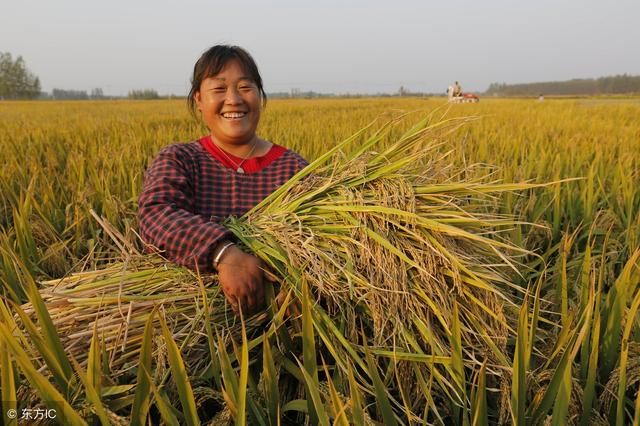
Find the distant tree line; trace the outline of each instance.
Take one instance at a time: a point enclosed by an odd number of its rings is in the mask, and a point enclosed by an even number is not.
[[[106,96],[101,88],[93,88],[90,93],[84,90],[75,90],[54,88],[49,96],[45,93],[41,94],[40,99],[69,100],[83,100],[118,99],[122,99],[124,96]],[[133,90],[129,92],[126,98],[134,100],[140,100],[163,99],[167,98],[172,99],[178,97],[174,95],[160,96],[156,90],[152,89],[146,89],[142,90]]]
[[[159,99],[161,98],[157,91],[152,89],[147,89],[143,90],[133,90],[128,93],[128,98],[138,100],[148,100]]]
[[[51,96],[52,99],[61,100],[84,100],[89,99],[87,92],[83,90],[79,90],[63,89],[54,88],[52,91]]]
[[[40,95],[41,89],[39,78],[32,74],[27,68],[23,59],[20,55],[14,60],[9,52],[0,52],[0,99],[32,99],[36,98]]]
[[[101,88],[96,88],[92,89],[90,93],[84,90],[63,89],[57,88],[53,88],[50,94],[42,92],[38,99],[70,100],[86,100],[90,99],[94,100],[101,99],[111,99],[111,97],[105,96]]]
[[[397,92],[393,93],[385,93],[379,92],[374,94],[368,93],[341,93],[343,94],[315,92],[314,90],[306,91],[297,88],[293,88],[288,92],[271,92],[267,93],[267,97],[271,99],[304,99],[327,98],[358,98],[381,97],[414,97],[425,98],[433,96],[444,96],[439,93],[415,92],[411,91],[402,86],[401,85]]]
[[[536,83],[518,84],[492,83],[484,94],[488,95],[509,96],[537,96],[541,94],[548,95],[587,95],[610,94],[621,94],[640,93],[640,76],[633,76],[624,74],[594,79],[574,79],[566,81],[540,82]]]

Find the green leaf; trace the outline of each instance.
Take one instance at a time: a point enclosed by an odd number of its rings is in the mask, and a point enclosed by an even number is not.
[[[581,309],[583,309],[589,298],[589,291],[593,291],[591,268],[591,247],[589,243],[587,243],[584,254],[584,258],[581,270],[580,279],[580,301]],[[580,379],[584,382],[587,378],[589,370],[588,369],[589,359],[591,351],[590,349],[591,339],[590,337],[591,329],[583,342],[580,354]]]
[[[352,420],[355,425],[364,425],[364,414],[363,397],[359,386],[354,376],[353,371],[350,363],[348,369],[349,388],[351,411]]]
[[[597,377],[600,342],[600,337],[601,317],[599,314],[600,288],[596,294],[595,292],[594,298],[597,302],[595,312],[593,324],[590,334],[591,341],[589,346],[598,350],[589,351],[587,375],[585,382],[583,393],[582,416],[580,422],[581,426],[588,426],[591,422],[591,414],[593,403],[596,397],[596,383]],[[590,293],[594,293],[592,282]]]
[[[280,405],[280,395],[278,387],[278,377],[273,358],[271,346],[267,337],[266,334],[263,334],[263,371],[262,376],[264,387],[265,402],[267,407],[269,420],[270,424],[276,424],[279,419]]]
[[[603,314],[603,322],[604,326],[601,337],[602,344],[600,353],[602,362],[601,361],[600,379],[606,382],[619,359],[619,350],[621,345],[622,321],[631,289],[636,286],[631,279],[633,271],[637,269],[637,263],[640,256],[640,249],[634,252],[625,265],[622,271],[616,280],[613,287],[608,291]]]
[[[149,385],[154,395],[156,407],[157,407],[163,420],[167,425],[174,426],[179,426],[180,424],[177,418],[174,414],[175,408],[171,404],[165,394],[156,387],[150,374],[142,364],[140,367],[144,372],[146,374]]]
[[[312,408],[317,419],[315,423],[310,423],[316,425],[329,426],[330,424],[328,415],[325,408],[319,391],[319,387],[314,383],[314,379],[310,376],[298,359],[304,379],[305,387],[307,394],[311,399],[311,403],[307,402],[307,408]]]
[[[214,345],[216,341],[211,326],[212,322],[209,311],[209,304],[204,284],[200,275],[198,275],[197,280],[201,291],[202,303],[203,304],[202,308],[204,312],[205,320],[205,328],[207,335],[207,343],[208,345],[211,363],[211,369],[215,383],[220,390],[222,388],[222,384],[219,359]]]
[[[640,426],[640,393],[639,391],[636,397],[634,409],[635,410],[634,414],[633,423],[634,426]]]
[[[477,377],[474,395],[472,399],[472,420],[471,424],[474,426],[488,426],[488,412],[486,392],[486,367],[488,360],[485,360],[481,367],[480,371],[478,372]]]
[[[96,317],[94,324],[94,329],[89,351],[87,363],[87,377],[89,385],[96,390],[97,395],[102,395],[102,389],[101,358],[101,343],[98,338],[97,325],[98,321]]]
[[[552,426],[565,426],[567,422],[571,392],[572,379],[571,370],[571,363],[564,369],[559,389],[555,398],[552,416]]]
[[[238,378],[231,364],[222,336],[217,333],[216,331],[219,349],[218,354],[220,361],[220,363],[224,387],[222,389],[225,400],[227,405],[234,417],[237,415],[238,393]]]
[[[527,384],[526,381],[527,355],[529,352],[527,346],[529,338],[528,323],[528,308],[529,310],[528,296],[525,296],[519,314],[518,326],[515,351],[514,354],[511,400],[511,413],[514,426],[526,425],[525,409]]]
[[[17,418],[13,419],[9,419],[5,418],[5,413],[12,409],[17,411],[17,400],[15,382],[14,368],[11,356],[1,337],[0,339],[0,395],[2,403],[2,416],[7,425],[17,425]]]
[[[109,396],[113,396],[122,394],[127,392],[134,388],[136,386],[133,384],[129,385],[125,385],[107,386],[103,386],[102,389],[101,397],[104,398]]]
[[[236,426],[245,426],[246,422],[246,409],[247,391],[248,373],[249,367],[248,348],[245,324],[244,317],[241,310],[240,312],[242,332],[242,341],[240,363],[240,374],[238,388],[238,405],[235,421]]]
[[[325,376],[327,379],[327,383],[332,404],[331,403],[333,417],[334,419],[333,425],[349,426],[349,422],[346,415],[346,408],[336,390],[332,379],[326,364],[323,358],[323,368],[325,372]]]
[[[4,323],[0,321],[0,339],[9,351],[18,366],[32,386],[37,392],[42,401],[46,401],[50,408],[55,409],[59,418],[63,418],[66,424],[73,426],[80,425],[86,425],[86,423],[64,397],[49,381],[46,377],[39,373],[30,360],[29,355],[25,352]]]
[[[454,416],[456,422],[461,421],[466,424],[467,423],[465,382],[464,363],[462,352],[462,343],[458,304],[457,300],[454,300],[453,307],[451,331],[450,337],[451,353],[451,372],[454,383],[458,401],[452,400]]]
[[[301,399],[298,399],[290,401],[283,406],[283,408],[282,412],[295,411],[304,413],[308,413],[308,405],[306,400]]]
[[[138,363],[139,364],[137,376],[137,381],[131,413],[131,417],[130,421],[132,426],[144,426],[147,422],[147,415],[149,410],[150,398],[150,382],[148,376],[145,371],[151,371],[152,361],[152,344],[154,328],[153,323],[156,313],[155,307],[148,317],[145,325]]]
[[[635,324],[636,315],[640,306],[640,291],[638,291],[635,296],[632,305],[627,314],[626,323],[622,338],[621,356],[620,358],[618,392],[617,396],[616,415],[616,425],[621,426],[625,424],[625,413],[624,408],[625,398],[625,394],[627,390],[627,365],[629,353],[629,343],[630,337],[633,327]]]
[[[363,341],[367,364],[368,364],[368,372],[373,382],[377,405],[381,412],[385,426],[394,426],[398,425],[395,415],[384,384],[379,374],[377,364],[374,358],[366,344],[366,337],[362,331],[363,337]]]
[[[313,326],[311,301],[306,280],[302,280],[302,331],[303,353],[303,362],[305,377],[307,393],[316,392],[319,387],[315,345],[315,336]],[[317,424],[320,420],[321,413],[317,413],[316,409],[318,401],[314,398],[307,399],[311,424]],[[307,375],[310,379],[306,380]]]
[[[47,346],[51,350],[60,366],[67,382],[70,382],[73,374],[73,369],[64,351],[64,349],[52,320],[48,312],[47,308],[38,291],[37,286],[31,275],[26,269],[23,264],[19,262],[24,273],[24,284],[26,288],[27,295],[32,305],[38,319],[41,329],[43,338]]]
[[[58,356],[40,333],[36,325],[23,310],[20,306],[14,305],[14,311],[19,317],[30,338],[30,342],[41,356],[43,361],[45,362],[58,386],[63,389],[64,394],[71,394],[70,385],[70,377],[65,371],[61,364],[68,360],[65,354],[62,360]],[[5,321],[9,324],[15,324],[13,317],[10,317],[7,309],[0,308]],[[22,334],[16,325],[16,334],[21,336],[22,341],[23,339]]]
[[[179,349],[174,340],[163,316],[159,316],[163,335],[167,350],[170,368],[178,393],[182,407],[182,411],[185,417],[185,423],[190,426],[196,426],[200,424],[194,397],[193,393],[183,360]]]
[[[75,368],[76,373],[80,379],[85,388],[85,392],[87,400],[91,402],[98,417],[102,425],[106,426],[110,425],[105,409],[100,398],[100,394],[98,392],[89,380],[86,374],[80,365],[72,357],[72,362]]]
[[[570,330],[566,327],[569,336],[567,342],[563,344],[564,352],[541,399],[537,404],[530,407],[532,422],[536,423],[540,422],[542,418],[552,407],[557,396],[561,386],[566,386],[567,369],[570,371],[572,363],[580,347],[582,341],[591,325],[591,321],[593,313],[594,301],[592,297],[586,305],[585,309],[581,314],[578,324],[574,330]]]

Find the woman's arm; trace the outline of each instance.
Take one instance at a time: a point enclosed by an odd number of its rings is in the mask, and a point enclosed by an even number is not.
[[[219,242],[232,238],[232,234],[225,227],[202,216],[194,213],[195,196],[193,186],[196,171],[183,145],[176,144],[163,149],[148,168],[142,192],[139,197],[138,218],[141,235],[146,242],[163,251],[165,257],[176,263],[201,272],[213,272],[213,253]]]
[[[264,304],[263,273],[263,263],[253,255],[245,253],[233,244],[229,245],[232,233],[223,226],[195,213],[193,184],[196,172],[189,160],[188,153],[181,150],[179,145],[172,145],[161,151],[148,169],[142,193],[139,198],[138,218],[140,231],[144,240],[164,252],[165,257],[176,263],[201,272],[212,272],[217,269],[219,283],[228,301],[236,313],[240,307],[246,315],[256,311]],[[218,263],[214,265],[216,258]]]

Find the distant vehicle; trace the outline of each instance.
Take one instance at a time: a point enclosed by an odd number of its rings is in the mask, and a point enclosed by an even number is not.
[[[463,93],[458,96],[454,96],[449,98],[449,102],[454,103],[475,103],[479,102],[479,97],[476,95],[472,93]]]

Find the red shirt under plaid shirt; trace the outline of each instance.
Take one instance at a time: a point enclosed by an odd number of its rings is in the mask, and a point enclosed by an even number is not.
[[[308,164],[299,154],[275,144],[265,156],[246,160],[242,166],[246,173],[238,173],[235,166],[243,160],[228,154],[226,158],[208,136],[194,142],[173,144],[162,149],[147,170],[143,189],[139,199],[138,219],[141,235],[146,242],[164,252],[164,256],[178,264],[204,272],[213,272],[213,251],[218,242],[225,239],[233,239],[233,234],[218,222],[229,216],[242,216]],[[237,162],[234,166],[228,161],[229,157]]]

